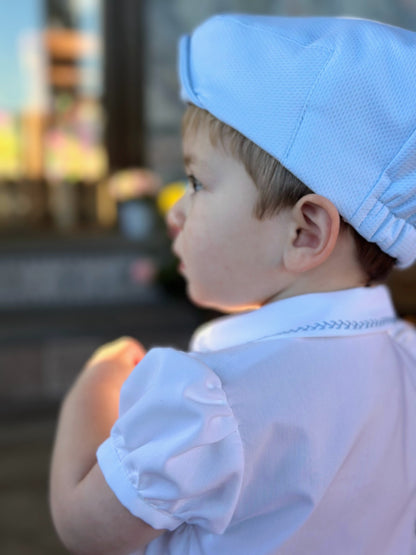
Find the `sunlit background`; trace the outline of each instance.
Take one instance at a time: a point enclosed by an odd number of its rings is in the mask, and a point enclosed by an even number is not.
[[[176,274],[163,216],[184,189],[180,142],[181,107],[176,76],[176,48],[178,37],[215,12],[234,11],[296,15],[346,15],[371,18],[416,30],[416,2],[412,0],[64,0],[15,0],[1,2],[0,31],[0,408],[0,553],[7,555],[64,553],[52,530],[47,509],[46,480],[51,440],[59,401],[92,350],[105,341],[126,333],[137,337],[148,347],[162,343],[184,348],[193,329],[213,314],[194,309],[185,299],[183,282]],[[413,319],[416,314],[416,272],[412,269],[394,275],[391,282],[399,313]]]

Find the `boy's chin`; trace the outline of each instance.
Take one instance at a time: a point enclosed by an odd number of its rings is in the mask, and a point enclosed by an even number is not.
[[[222,308],[220,303],[214,301],[197,292],[192,290],[188,283],[187,288],[187,295],[189,300],[196,306],[200,308],[213,310],[222,312],[226,312],[225,308]]]
[[[187,288],[187,293],[188,297],[192,303],[201,308],[208,309],[228,314],[243,312],[258,308],[258,305],[247,303],[231,303],[225,300],[204,295],[200,292],[193,290],[188,283]]]

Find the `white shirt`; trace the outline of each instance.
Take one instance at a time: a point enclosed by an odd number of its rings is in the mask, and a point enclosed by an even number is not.
[[[272,303],[256,311],[217,320],[196,333],[190,354],[167,348],[151,349],[125,383],[120,396],[120,416],[107,440],[97,451],[98,462],[108,483],[124,507],[154,527],[170,529],[147,546],[146,555],[187,554],[252,555],[411,555],[416,519],[416,333],[412,327],[397,319],[385,286],[299,296]]]

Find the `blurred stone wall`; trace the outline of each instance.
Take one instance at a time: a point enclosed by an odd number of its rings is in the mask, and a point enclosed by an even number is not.
[[[183,177],[180,141],[180,121],[183,107],[178,98],[178,83],[176,73],[176,56],[178,39],[184,33],[190,32],[195,26],[211,15],[222,12],[241,12],[283,15],[344,15],[374,19],[416,30],[416,0],[196,0],[151,0],[146,3],[147,50],[146,55],[147,62],[145,79],[146,89],[147,153],[148,164],[161,173],[166,183]]]

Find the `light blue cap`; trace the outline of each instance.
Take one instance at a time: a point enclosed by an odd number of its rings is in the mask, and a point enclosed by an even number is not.
[[[304,18],[226,14],[212,17],[180,41],[179,66],[182,99],[208,111],[222,121],[236,129],[273,156],[315,192],[330,199],[344,218],[368,241],[377,243],[381,249],[397,259],[400,267],[410,266],[416,258],[416,33],[373,21],[349,18]]]

